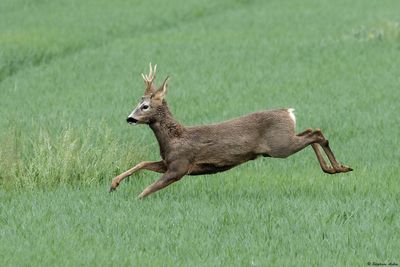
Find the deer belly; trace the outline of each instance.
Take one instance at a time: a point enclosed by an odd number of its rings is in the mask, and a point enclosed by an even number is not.
[[[241,157],[236,159],[231,160],[233,159],[222,161],[218,161],[218,163],[214,162],[214,163],[209,162],[199,163],[195,163],[188,173],[188,175],[192,175],[211,174],[221,172],[228,170],[245,162],[256,159],[259,156],[255,154],[250,154],[245,157]]]
[[[214,164],[206,163],[199,163],[201,164],[197,164],[189,171],[188,175],[197,175],[208,174],[212,174],[225,171],[230,169],[237,165],[234,165],[218,166]]]

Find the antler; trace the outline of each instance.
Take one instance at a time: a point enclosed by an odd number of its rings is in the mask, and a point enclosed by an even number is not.
[[[147,75],[141,74],[144,80],[145,86],[146,84],[145,95],[148,95],[154,93],[156,89],[154,83],[153,83],[156,77],[156,71],[157,65],[154,66],[154,71],[150,62],[149,67],[149,74]]]

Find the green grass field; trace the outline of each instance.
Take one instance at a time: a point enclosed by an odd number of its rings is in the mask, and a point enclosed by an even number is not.
[[[387,0],[327,1],[308,0],[300,1],[153,1],[44,1],[1,0],[0,8],[0,266],[316,266],[366,266],[368,262],[400,264],[400,190],[399,184],[400,88],[400,2]],[[298,132],[310,127],[323,129],[338,159],[355,169],[349,174],[327,175],[321,171],[312,149],[308,148],[284,160],[262,158],[213,176],[189,176],[142,201],[135,198],[145,187],[158,178],[159,174],[143,171],[123,182],[114,195],[107,192],[113,177],[143,160],[159,160],[158,146],[151,130],[146,126],[132,127],[124,121],[142,95],[144,87],[139,73],[147,72],[148,62],[158,63],[158,81],[170,74],[171,80],[167,101],[176,118],[185,125],[213,123],[255,111],[281,107],[295,107]]]

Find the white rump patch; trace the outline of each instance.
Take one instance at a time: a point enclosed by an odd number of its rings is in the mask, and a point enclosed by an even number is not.
[[[295,126],[296,124],[296,119],[294,113],[295,109],[291,108],[289,108],[288,111],[290,118],[293,120],[294,124]]]

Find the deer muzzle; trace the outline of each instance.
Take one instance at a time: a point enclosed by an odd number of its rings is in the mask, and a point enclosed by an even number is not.
[[[131,124],[135,124],[139,121],[137,120],[132,117],[128,117],[127,119],[127,123]]]

